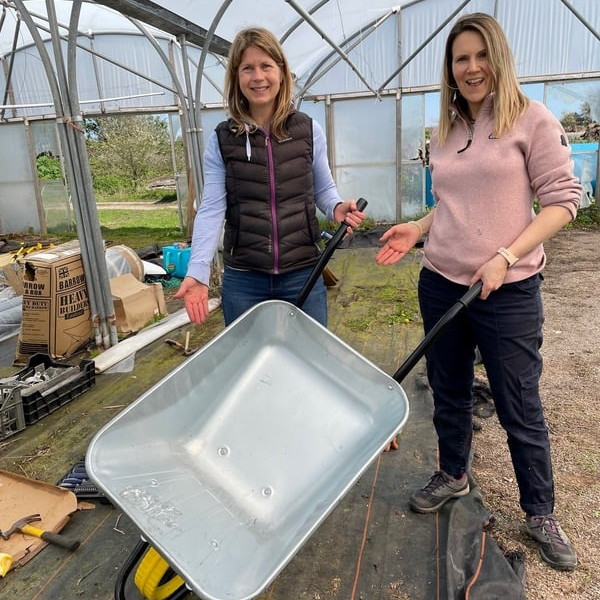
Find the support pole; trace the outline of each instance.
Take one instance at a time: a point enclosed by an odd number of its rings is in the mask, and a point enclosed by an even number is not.
[[[79,110],[75,78],[67,78],[54,4],[53,0],[46,0],[54,58],[53,64],[32,18],[21,0],[14,1],[32,36],[45,70],[55,106],[57,128],[63,155],[67,179],[75,213],[88,294],[95,342],[97,346],[106,348],[118,343],[113,304],[96,206],[93,191],[83,128],[83,120]],[[70,74],[75,72],[75,48],[76,26],[80,12],[82,0],[73,0],[71,17],[71,31],[68,46],[70,58]]]

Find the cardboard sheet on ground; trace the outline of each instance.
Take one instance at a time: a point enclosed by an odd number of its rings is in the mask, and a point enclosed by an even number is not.
[[[69,520],[69,516],[77,510],[77,498],[73,492],[50,484],[31,479],[12,473],[0,470],[0,529],[5,532],[17,521],[22,518],[33,514],[40,514],[41,520],[31,524],[38,528],[55,533],[59,533]],[[47,542],[35,537],[16,532],[7,541],[0,537],[0,553],[10,554],[13,558],[13,568],[24,564],[46,546]]]

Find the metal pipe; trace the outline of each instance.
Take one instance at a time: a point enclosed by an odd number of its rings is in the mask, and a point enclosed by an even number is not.
[[[140,31],[147,39],[154,48],[168,70],[175,87],[175,91],[179,99],[182,112],[185,115],[187,104],[191,101],[184,91],[174,66],[156,40],[146,28],[139,22],[135,19],[128,17],[128,18]]]
[[[170,155],[172,168],[176,183],[177,182],[178,168],[175,149],[175,138],[173,134],[173,115],[169,114],[168,117],[168,125],[170,145]],[[179,217],[180,228],[183,232],[185,229],[185,225],[183,221],[183,210],[181,198],[179,192],[179,186],[176,185],[176,193]]]
[[[95,311],[92,315],[92,322],[95,326],[95,334],[96,344],[106,348],[117,343],[116,332],[114,336],[110,335],[107,319],[114,316],[111,294],[107,294],[106,289],[110,290],[103,246],[88,164],[84,162],[87,157],[85,143],[81,144],[79,138],[84,138],[83,119],[78,111],[75,69],[76,48],[74,43],[77,33],[76,25],[79,18],[82,0],[74,0],[72,4],[67,51],[68,75],[65,67],[54,4],[51,0],[46,0],[49,26],[51,30],[51,38],[54,51],[57,80],[62,92],[62,118],[58,121],[66,142],[65,151],[72,166],[73,178],[70,182],[73,204],[80,217],[80,226],[78,230],[82,260],[86,274],[86,283],[89,296],[94,298]],[[74,96],[70,94],[70,85],[75,85]],[[110,307],[106,302],[110,295]]]
[[[201,105],[201,93],[204,69],[209,48],[217,26],[231,4],[233,0],[224,0],[213,18],[206,35],[206,43],[202,48],[197,73],[195,92],[194,96],[195,104],[193,109],[196,114],[196,121],[200,126],[202,122],[200,109]],[[193,170],[196,186],[203,185],[203,172],[202,168],[203,148],[203,139],[200,138],[198,152],[200,157]],[[217,249],[213,258],[213,269],[217,282],[221,284],[222,263],[221,256]],[[195,187],[195,192],[197,200],[196,206],[199,207],[201,202],[202,187]]]
[[[420,44],[417,48],[382,84],[379,88],[378,93],[411,62],[446,26],[465,6],[471,2],[471,0],[464,0],[450,15],[450,16],[446,19],[428,36],[424,42]]]
[[[395,155],[396,167],[396,171],[399,175],[396,179],[396,196],[395,200],[396,214],[396,221],[400,223],[403,219],[403,209],[402,200],[403,196],[402,150],[403,131],[402,126],[403,122],[402,99],[402,91],[398,90],[395,103],[396,115],[396,150]],[[398,40],[398,57],[401,58],[402,54],[402,38],[401,34],[402,24],[402,13],[400,12],[396,21]],[[401,77],[399,82],[401,84]]]
[[[23,3],[23,0],[13,0],[30,32],[33,39],[46,74],[51,93],[55,104],[56,120],[58,125],[63,118],[63,104],[60,90],[52,62],[51,62],[47,51],[35,24]],[[75,181],[75,173],[68,145],[68,139],[63,126],[57,126],[60,144],[63,149],[63,154],[64,162],[67,173],[67,179],[70,183]],[[88,287],[88,294],[92,316],[95,339],[99,341],[99,331],[94,318],[96,311],[96,298],[93,293],[90,294]],[[82,262],[89,260],[82,251]],[[80,213],[76,211],[76,218]]]
[[[560,0],[571,13],[591,32],[594,37],[600,41],[600,34],[578,11],[566,0]]]
[[[99,311],[101,318],[100,325],[102,332],[103,344],[105,348],[118,344],[118,338],[115,313],[105,256],[105,252],[94,193],[91,173],[85,140],[85,134],[83,128],[73,127],[71,136],[74,142],[79,170],[81,177],[79,181],[82,188],[83,193],[79,198],[82,202],[88,217],[89,229],[85,232],[86,244],[88,235],[92,237],[90,248],[93,255],[91,263],[95,272],[97,279],[101,301],[102,311]],[[67,51],[67,62],[68,72],[65,89],[72,117],[75,121],[83,124],[83,118],[79,107],[76,63],[77,49],[76,45],[77,25],[83,0],[74,0],[69,25],[69,37]]]
[[[33,180],[36,202],[36,206],[41,233],[46,235],[47,231],[46,215],[43,208],[40,178],[34,175]],[[34,143],[30,125],[26,119],[24,122],[25,135],[27,144],[28,154],[30,161],[31,172],[36,173],[37,168],[36,159],[34,151]]]
[[[95,81],[97,94],[100,99],[103,95],[103,88],[101,84],[101,78],[98,61],[98,57],[93,54],[92,53],[91,58]],[[89,41],[90,49],[94,50],[94,40],[93,35],[90,35]],[[100,101],[100,110],[103,114],[106,111],[103,102],[104,101]],[[80,105],[83,103],[80,99]]]
[[[203,184],[202,161],[203,150],[202,129],[198,119],[200,118],[195,109],[195,101],[193,95],[187,50],[187,45],[184,35],[181,38],[181,48],[184,79],[187,91],[188,102],[182,106],[182,116],[186,127],[185,131],[188,150],[190,157],[190,162],[189,166],[192,176],[196,207],[199,207]],[[187,232],[191,234],[191,225],[189,205],[191,199],[188,197]],[[201,77],[199,67],[197,77]]]
[[[398,11],[392,10],[380,18],[373,21],[365,26],[365,29],[357,32],[345,40],[344,45],[345,51],[349,53],[391,16]],[[333,50],[317,64],[306,79],[304,85],[297,94],[301,99],[308,88],[313,85],[343,59],[340,57],[329,64],[325,70],[320,70],[322,66],[328,62],[335,53]],[[359,38],[347,47],[345,46],[355,38]]]
[[[198,64],[197,76],[195,85],[194,102],[192,109],[195,114],[195,122],[201,127],[202,120],[200,110],[201,104],[201,94],[204,69],[211,42],[215,34],[216,28],[231,4],[233,0],[224,0],[212,20],[206,34],[206,43],[202,48]],[[198,162],[194,169],[194,180],[196,187],[195,191],[197,200],[197,206],[199,206],[202,191],[203,181],[202,165],[203,147],[203,138],[198,142]]]
[[[291,25],[285,33],[281,37],[279,42],[283,44],[288,37],[301,25],[305,22],[303,18],[299,18]],[[318,11],[319,9],[328,4],[330,0],[320,0],[320,1],[309,9],[308,8],[308,13],[311,15]]]
[[[14,33],[12,46],[12,50],[7,71],[5,77],[6,81],[4,94],[2,104],[5,104],[7,100],[10,93],[11,87],[12,74],[14,66],[15,55],[17,46],[20,29],[21,19],[17,19]],[[3,107],[0,116],[1,121],[4,117],[5,109]]]
[[[79,43],[75,43],[76,47],[89,53],[96,57],[100,58],[105,61],[149,82],[168,91],[175,92],[174,89],[157,80],[154,79],[146,74],[141,73],[126,65],[108,57],[93,49],[92,48]],[[132,33],[112,32],[110,35],[135,35]],[[41,25],[37,25],[38,29],[50,33],[49,29]],[[21,52],[27,49],[27,45],[19,47]],[[64,40],[68,40],[68,36],[60,35],[58,36]]]
[[[310,26],[335,50],[355,73],[368,89],[376,96],[378,96],[378,91],[374,90],[360,71],[347,55],[318,25],[307,11],[296,3],[294,0],[283,0],[286,2],[297,12],[301,15]]]

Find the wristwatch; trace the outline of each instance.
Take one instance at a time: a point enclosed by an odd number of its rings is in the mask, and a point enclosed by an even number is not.
[[[514,255],[514,254],[504,247],[500,247],[497,251],[497,253],[501,255],[507,261],[509,269],[512,266],[520,259]]]

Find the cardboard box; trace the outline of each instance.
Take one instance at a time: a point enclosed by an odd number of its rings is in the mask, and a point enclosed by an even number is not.
[[[39,251],[31,254],[25,259],[22,272],[23,290],[23,315],[17,348],[16,362],[20,362],[37,353],[44,353],[56,358],[65,358],[72,355],[92,338],[92,326],[88,294],[78,240],[60,245],[48,250]]]
[[[164,298],[164,294],[160,283],[148,285],[140,281],[130,272],[110,279],[110,285],[113,298],[118,333],[126,334],[137,332],[152,321],[157,316],[167,314],[166,304]]]
[[[168,313],[166,302],[162,285],[160,282],[154,282],[149,285],[153,288],[153,290],[160,315],[167,315]]]
[[[12,253],[5,253],[0,255],[0,283],[12,287],[15,291],[16,295],[22,295],[24,290],[23,291],[22,272],[23,266],[21,262],[17,260],[16,256]]]

